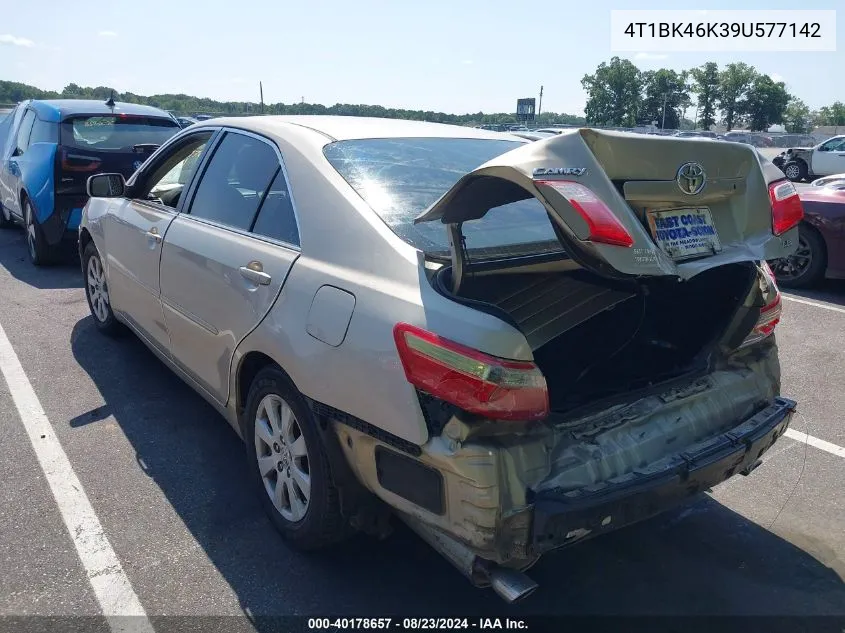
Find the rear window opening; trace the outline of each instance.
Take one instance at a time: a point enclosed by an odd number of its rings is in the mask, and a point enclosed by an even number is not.
[[[147,144],[160,145],[181,129],[176,121],[170,119],[157,117],[125,115],[91,115],[89,116],[75,116],[62,122],[61,127],[61,143],[64,147],[93,151],[108,151],[131,152],[135,146]]]
[[[757,270],[750,262],[716,267],[683,282],[669,277],[652,278],[637,282],[611,281],[582,269],[542,272],[502,271],[464,277],[458,295],[451,294],[451,267],[444,267],[433,278],[435,289],[459,302],[498,316],[523,332],[534,353],[535,362],[546,378],[552,413],[564,413],[613,396],[653,386],[707,367],[710,355],[727,331],[736,313],[749,294]]]
[[[450,252],[447,234],[441,223],[414,224],[414,219],[454,186],[461,177],[495,157],[524,145],[522,141],[462,138],[389,138],[339,141],[326,145],[324,154],[328,161],[359,195],[400,238],[432,256],[448,256]],[[484,199],[492,201],[487,217],[463,222],[462,227],[466,250],[473,259],[481,260],[499,257],[561,252],[562,248],[556,236],[545,208],[537,199],[526,193],[518,199],[497,204],[493,195]]]

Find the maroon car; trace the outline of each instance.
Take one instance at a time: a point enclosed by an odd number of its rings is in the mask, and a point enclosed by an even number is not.
[[[845,189],[832,187],[818,187],[808,186],[798,189],[805,213],[804,220],[799,228],[799,243],[796,252],[789,257],[771,261],[770,264],[781,286],[798,288],[812,285],[824,277],[845,279]]]

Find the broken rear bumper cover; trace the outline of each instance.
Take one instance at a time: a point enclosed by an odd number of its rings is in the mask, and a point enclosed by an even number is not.
[[[797,404],[793,400],[779,397],[759,412],[729,431],[697,445],[685,452],[653,464],[615,482],[611,480],[591,487],[568,491],[545,490],[535,495],[531,550],[536,555],[649,518],[678,504],[687,498],[726,480],[735,474],[749,471],[758,465],[759,459],[788,428]]]

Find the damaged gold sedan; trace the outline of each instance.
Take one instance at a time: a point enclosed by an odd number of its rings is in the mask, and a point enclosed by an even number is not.
[[[334,544],[356,529],[384,535],[388,515],[397,514],[478,586],[491,586],[509,602],[524,597],[537,587],[524,572],[544,553],[649,517],[737,474],[749,474],[788,427],[796,404],[781,396],[775,329],[781,314],[781,296],[767,262],[793,252],[803,211],[795,189],[776,168],[745,145],[576,129],[536,142],[494,132],[426,123],[345,117],[260,117],[199,122],[166,143],[126,184],[117,175],[94,175],[80,231],[80,248],[96,325],[107,334],[126,325],[223,414],[245,441],[253,485],[271,519],[288,542],[306,550]],[[158,181],[175,170],[179,175],[163,194]]]

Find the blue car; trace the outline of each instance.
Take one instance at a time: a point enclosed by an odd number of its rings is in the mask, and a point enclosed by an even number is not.
[[[0,229],[22,224],[26,228],[29,257],[35,266],[50,263],[60,251],[64,242],[76,240],[82,209],[87,201],[86,184],[89,176],[102,172],[117,172],[129,178],[156,148],[181,129],[174,117],[162,110],[152,107],[126,103],[117,103],[110,99],[105,102],[86,100],[30,100],[21,103],[0,122]]]

